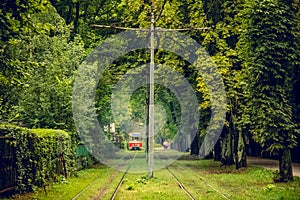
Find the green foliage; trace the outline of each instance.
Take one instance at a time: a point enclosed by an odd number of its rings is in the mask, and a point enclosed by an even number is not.
[[[24,61],[23,57],[16,57],[20,52],[16,49],[12,50],[10,49],[11,45],[16,45],[18,42],[14,39],[21,37],[23,33],[27,34],[35,32],[43,32],[49,29],[48,24],[41,24],[43,23],[35,24],[31,19],[31,17],[36,14],[45,12],[47,3],[45,0],[39,1],[32,0],[26,1],[16,1],[4,0],[0,2],[0,39],[1,37],[0,44],[0,119],[7,118],[12,106],[15,105],[18,100],[18,93],[22,84],[22,79],[28,76],[27,70],[33,66],[36,66],[37,63],[28,60],[28,55]],[[30,46],[26,46],[26,50],[29,54]]]
[[[299,1],[267,0],[209,0],[205,1],[187,0],[155,0],[154,3],[156,15],[160,14],[155,26],[166,28],[211,27],[205,31],[188,31],[184,32],[203,45],[207,50],[216,64],[225,84],[227,104],[226,134],[222,136],[227,152],[230,152],[233,144],[232,137],[236,142],[236,154],[241,155],[246,134],[249,128],[255,140],[272,152],[295,146],[299,128],[295,125],[300,120],[299,85],[299,26]],[[151,1],[123,0],[67,0],[17,1],[3,0],[0,4],[0,38],[0,120],[15,120],[34,128],[56,128],[73,131],[75,129],[72,117],[71,100],[74,77],[78,73],[77,68],[87,52],[106,38],[120,31],[113,29],[96,29],[90,24],[100,24],[130,27],[149,27],[150,23]],[[93,113],[89,118],[77,123],[84,124],[85,131],[94,130],[94,119],[98,118],[101,125],[106,125],[114,120],[111,111],[111,97],[114,85],[131,69],[149,62],[149,53],[145,50],[138,50],[122,56],[107,68],[98,84],[92,81],[93,74],[86,74],[84,78],[86,84],[78,87],[83,94],[92,86],[96,87],[94,107],[88,107],[86,97],[75,99],[76,106],[80,111]],[[204,79],[214,77],[203,77],[183,59],[173,53],[157,50],[155,57],[155,63],[168,65],[183,75],[197,92],[200,114],[200,134],[203,139],[211,116],[211,97]],[[155,102],[161,106],[156,115],[159,123],[166,120],[164,127],[157,136],[161,139],[171,139],[178,133],[181,116],[179,102],[171,92],[160,86],[155,86]],[[129,116],[136,122],[145,122],[145,100],[146,87],[136,90],[130,100]],[[105,151],[114,151],[105,147]],[[174,42],[169,44],[178,47]],[[231,139],[227,135],[230,131]],[[99,149],[95,144],[94,149]],[[91,144],[93,139],[89,138]]]
[[[244,70],[241,65],[243,61],[243,57],[239,55],[240,45],[240,40],[242,22],[241,13],[244,7],[245,3],[243,0],[228,0],[226,1],[218,1],[214,2],[208,1],[203,4],[207,19],[211,19],[207,24],[212,28],[208,31],[203,33],[204,38],[202,43],[209,53],[216,64],[224,82],[226,93],[226,99],[227,107],[226,120],[220,140],[222,141],[221,152],[222,159],[223,164],[233,163],[233,154],[236,154],[236,164],[245,159],[245,143],[244,139],[247,132],[246,130],[246,119],[244,115],[244,79]],[[198,91],[202,93],[204,101],[200,102],[200,109],[207,115],[203,120],[208,124],[210,109],[211,105],[209,92],[204,82],[201,78],[198,78]],[[218,14],[214,12],[219,12]]]
[[[120,18],[119,14],[117,10],[120,4],[120,0],[113,0],[109,1],[105,0],[81,0],[71,1],[55,0],[51,0],[52,5],[55,7],[58,13],[64,20],[70,29],[72,38],[76,37],[76,35],[81,35],[85,44],[87,48],[94,47],[103,39],[116,32],[114,30],[106,29],[96,29],[90,26],[92,24],[102,24],[111,25],[116,23],[120,23],[119,18]]]
[[[79,62],[84,55],[83,45],[80,38],[76,37],[73,42],[69,42],[70,32],[63,19],[58,14],[48,1],[33,1],[9,3],[5,1],[0,2],[7,9],[1,11],[6,15],[1,15],[6,31],[2,33],[1,48],[0,57],[1,61],[0,74],[0,85],[1,89],[0,96],[1,119],[21,121],[31,127],[39,127],[58,128],[72,130],[73,126],[70,101],[71,97],[71,88],[73,79],[73,75]]]
[[[0,124],[0,133],[14,138],[11,145],[14,145],[16,152],[17,178],[17,192],[33,191],[38,186],[42,186],[46,184],[50,181],[58,181],[63,174],[66,177],[72,174],[75,170],[75,151],[74,144],[70,135],[66,132],[61,130],[45,129],[28,129],[9,124]]]
[[[247,8],[243,14],[245,21],[245,29],[243,36],[247,44],[247,51],[244,52],[245,61],[244,65],[247,69],[247,82],[246,111],[249,118],[249,128],[254,140],[273,154],[279,154],[279,179],[275,181],[289,181],[293,179],[291,162],[290,149],[297,145],[297,141],[300,131],[293,116],[295,109],[295,96],[293,96],[293,89],[295,82],[295,72],[299,67],[299,29],[297,26],[297,14],[291,1],[288,2],[279,0],[266,0],[262,1],[247,1]]]
[[[72,118],[71,102],[72,84],[76,69],[85,53],[81,39],[77,36],[73,41],[69,42],[69,31],[63,19],[57,14],[52,6],[48,5],[43,13],[33,13],[31,19],[34,24],[43,24],[48,26],[49,30],[45,32],[41,32],[33,33],[29,31],[16,38],[11,39],[11,44],[7,48],[7,52],[16,59],[15,64],[26,62],[30,63],[29,67],[21,69],[24,75],[18,88],[18,93],[14,93],[18,97],[16,106],[11,107],[10,119],[21,121],[30,127],[57,128],[70,130],[74,130]]]
[[[138,183],[140,183],[146,185],[148,181],[148,179],[149,179],[147,175],[145,175],[135,181]]]
[[[132,184],[128,186],[127,189],[128,190],[134,190],[134,184],[133,186]]]
[[[298,66],[296,63],[299,51],[297,43],[298,39],[295,34],[295,30],[296,24],[294,11],[291,5],[279,0],[267,0],[263,1],[248,1],[247,17],[245,34],[248,40],[250,50],[244,53],[247,59],[248,77],[247,81],[249,94],[250,95],[247,99],[247,105],[251,118],[251,132],[255,140],[262,145],[268,148],[271,152],[286,148],[291,148],[296,145],[297,129],[293,120],[293,114],[291,94],[293,71]]]
[[[263,189],[268,192],[272,190],[276,187],[274,184],[269,184]]]

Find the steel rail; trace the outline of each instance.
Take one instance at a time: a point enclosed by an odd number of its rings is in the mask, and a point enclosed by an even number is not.
[[[165,169],[167,169],[167,170],[175,180],[180,188],[181,188],[190,199],[195,200],[197,199],[187,190],[183,184],[175,174],[170,170],[168,166],[166,166]],[[156,157],[160,159],[159,160],[163,163],[165,163],[162,159],[161,160],[158,154],[155,154]]]
[[[197,199],[185,188],[183,184],[173,172],[167,167],[166,168],[168,171],[176,181],[179,186],[186,194],[190,199],[195,200]]]
[[[232,199],[225,194],[221,192],[214,187],[205,180],[205,178],[204,178],[198,174],[197,174],[193,171],[186,167],[182,166],[183,165],[179,162],[177,162],[180,166],[178,167],[180,167],[186,171],[188,171],[189,175],[193,174],[193,176],[198,177],[205,185],[209,187],[225,199],[227,200],[231,200]],[[184,186],[176,176],[170,169],[167,165],[166,168],[168,171],[173,177],[177,182],[180,188],[184,190],[187,195],[192,199],[196,199]],[[159,155],[156,154],[156,157],[160,158]],[[162,159],[158,159],[162,162],[163,162]]]
[[[204,180],[207,179],[203,177],[189,169],[183,166],[181,166],[183,165],[178,163],[180,162],[176,162],[180,165],[181,165],[180,167],[190,172],[188,173],[191,174],[191,173],[195,176],[199,178],[199,180],[200,180],[206,185],[216,192],[225,199],[227,200],[231,200],[231,198],[226,195],[218,190],[210,184],[206,181],[208,180]]]
[[[73,196],[72,200],[76,200],[77,199],[91,187],[98,181],[100,177],[99,177],[94,180],[82,190],[74,197]],[[136,153],[133,159],[131,160],[134,160],[137,154],[138,153]],[[123,167],[121,164],[119,167]],[[127,167],[127,172],[129,170]],[[125,157],[124,155],[123,157]],[[132,164],[132,161],[131,162]]]
[[[138,153],[136,151],[135,155],[128,166],[126,170],[122,176],[119,182],[112,195],[110,199],[110,200],[114,200],[119,190],[119,189],[123,183],[124,181],[124,179],[128,172],[134,160]]]

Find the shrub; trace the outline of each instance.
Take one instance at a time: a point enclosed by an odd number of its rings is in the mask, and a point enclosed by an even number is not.
[[[61,130],[43,129],[28,129],[9,124],[0,124],[0,135],[12,136],[15,139],[10,142],[15,148],[17,172],[16,188],[18,192],[33,191],[38,186],[44,186],[49,181],[57,181],[61,175],[66,177],[73,173],[76,169],[75,164],[76,164],[75,145],[73,144],[71,136],[66,132]]]

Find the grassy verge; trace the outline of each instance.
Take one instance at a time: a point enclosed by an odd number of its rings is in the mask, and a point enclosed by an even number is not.
[[[284,183],[278,183],[274,184],[272,180],[273,175],[272,171],[257,167],[250,167],[246,169],[235,170],[233,166],[220,166],[220,162],[215,162],[211,160],[195,160],[186,158],[188,159],[181,159],[173,163],[169,168],[183,183],[186,188],[198,199],[225,199],[223,195],[233,200],[248,199],[264,199],[268,200],[275,199],[291,199],[300,200],[300,178],[296,176],[294,182]],[[101,199],[110,199],[115,187],[120,179],[123,173],[103,166],[96,167],[98,168],[83,170],[78,173],[78,177],[68,178],[68,180],[62,180],[58,183],[50,184],[47,188],[47,195],[41,188],[34,193],[20,196],[16,198],[23,200],[32,199],[58,200],[71,199],[89,186],[80,196],[78,200]],[[154,179],[147,179],[147,173],[131,173],[127,175],[123,184],[121,187],[116,199],[157,200],[164,199],[180,200],[189,199],[183,191],[178,186],[176,182],[166,169],[162,169],[154,172]],[[135,161],[133,170],[140,171],[136,168],[145,161],[141,153]],[[167,157],[160,162],[168,162]]]
[[[92,199],[93,197],[106,194],[109,183],[112,183],[114,178],[119,179],[119,173],[113,169],[109,168],[105,166],[96,166],[95,168],[79,171],[77,176],[68,178],[67,180],[63,179],[59,182],[53,183],[46,187],[46,192],[40,187],[36,192],[23,195],[19,195],[14,198],[24,200],[30,199],[43,200],[62,200],[71,199],[81,192],[89,186],[87,190],[81,194],[78,200],[83,199]]]
[[[273,175],[273,172],[259,167],[250,167],[246,169],[235,170],[233,166],[224,166],[220,167],[220,163],[209,160],[196,160],[192,161],[181,160],[176,162],[172,165],[177,174],[188,174],[194,178],[186,177],[181,175],[183,181],[187,186],[192,191],[201,199],[224,199],[221,194],[223,194],[231,199],[264,199],[268,200],[273,199],[291,199],[300,200],[300,178],[296,176],[294,181],[287,183],[278,183],[274,184],[272,179]],[[202,186],[204,183],[205,187]]]
[[[147,179],[147,174],[128,174],[125,181],[119,191],[116,199],[122,200],[126,200],[130,199],[135,200],[142,200],[140,199],[147,200],[187,200],[189,199],[179,187],[171,176],[166,169],[163,169],[155,172],[155,177],[151,179]]]

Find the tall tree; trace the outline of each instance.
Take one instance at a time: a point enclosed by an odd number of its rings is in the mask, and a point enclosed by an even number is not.
[[[245,131],[242,127],[241,121],[243,121],[241,108],[243,104],[243,89],[241,79],[242,72],[241,63],[241,59],[238,55],[238,47],[241,25],[240,13],[244,6],[244,0],[226,0],[221,2],[220,9],[220,15],[217,20],[215,19],[208,24],[212,27],[208,33],[202,34],[205,36],[203,43],[217,65],[224,81],[226,91],[227,105],[226,123],[224,124],[224,128],[219,140],[214,149],[215,159],[220,160],[225,165],[236,164],[236,168],[245,167],[246,163],[245,136]],[[212,19],[211,13],[207,8],[206,11],[207,18]]]
[[[109,29],[96,29],[90,25],[95,24],[116,25],[120,25],[121,22],[119,14],[123,12],[117,12],[119,7],[121,6],[121,0],[113,0],[109,1],[105,0],[51,0],[52,5],[56,8],[61,17],[65,19],[66,24],[70,27],[71,32],[71,36],[73,39],[76,35],[80,35],[84,42],[86,48],[95,47],[103,38],[107,37],[115,32],[115,30]]]
[[[13,39],[14,43],[10,44],[7,49],[14,58],[20,60],[25,63],[30,63],[29,67],[22,69],[22,73],[26,74],[26,78],[24,78],[20,81],[22,88],[18,93],[18,103],[13,107],[13,111],[10,115],[11,119],[20,121],[31,127],[39,127],[58,128],[72,130],[75,128],[72,120],[71,99],[72,86],[75,70],[85,53],[82,43],[79,38],[72,42],[69,41],[70,37],[70,32],[63,19],[57,13],[51,4],[46,4],[43,12],[32,13],[30,21],[35,27],[43,24],[43,29],[34,32],[30,29],[18,37]]]
[[[298,131],[293,120],[292,100],[292,88],[293,84],[292,79],[294,70],[299,67],[298,57],[299,53],[298,38],[295,33],[299,32],[296,25],[296,15],[292,0],[287,1],[279,0],[256,0],[252,1],[247,1],[246,15],[244,16],[246,23],[245,35],[248,43],[245,55],[248,59],[246,65],[248,69],[248,79],[247,86],[249,94],[247,101],[247,107],[251,118],[250,131],[254,139],[269,151],[278,154],[279,160],[279,167],[280,181],[288,181],[293,179],[290,149],[294,147],[297,143],[296,139]]]
[[[161,0],[159,1],[155,1],[156,13],[156,20],[157,18],[156,26],[167,28],[181,28],[186,26],[184,22],[189,21],[191,10],[196,11],[201,6],[201,2],[190,0],[191,4],[178,0],[172,2]],[[151,11],[150,2],[145,1],[123,0],[117,5],[117,10],[119,22],[117,25],[122,25],[128,27],[150,27],[150,13]],[[147,51],[138,51],[130,53],[119,59],[113,64],[105,75],[111,74],[117,80],[105,80],[106,78],[100,80],[103,84],[111,85],[115,84],[119,77],[127,71],[140,65],[149,62],[150,57]],[[179,128],[180,112],[179,106],[174,97],[167,92],[163,92],[160,87],[156,87],[156,102],[159,103],[161,102],[163,106],[169,107],[166,111],[168,115],[167,124],[164,131],[160,132],[162,137],[170,137],[174,136]],[[181,58],[174,54],[160,50],[156,52],[155,63],[163,63],[180,72],[191,84],[195,89],[197,84],[196,80],[197,74],[194,69]],[[104,109],[105,104],[109,106],[109,97],[112,91],[108,92],[103,91],[108,88],[99,85],[97,98],[99,101],[99,108],[101,107],[105,110],[109,110],[109,108]],[[194,25],[197,19],[202,20],[203,13],[199,12],[195,12],[193,15]],[[137,117],[140,113],[133,111]],[[104,121],[105,116],[98,117]],[[108,111],[107,119],[111,118]],[[103,98],[104,94],[108,98]],[[146,57],[142,55],[146,53]],[[184,152],[187,149],[183,149]]]
[[[4,0],[0,2],[0,28],[1,26],[0,35],[0,119],[7,120],[13,106],[17,104],[18,100],[18,95],[21,90],[23,85],[22,80],[28,78],[28,70],[37,65],[38,64],[28,59],[32,54],[32,49],[30,45],[26,46],[27,56],[19,55],[18,49],[13,49],[12,46],[20,46],[22,42],[19,40],[23,34],[29,35],[29,33],[41,32],[49,30],[48,24],[39,24],[35,23],[31,20],[31,16],[35,13],[44,13],[47,4],[47,0],[37,1],[32,0],[24,1],[16,1]],[[31,38],[29,37],[25,39]]]

